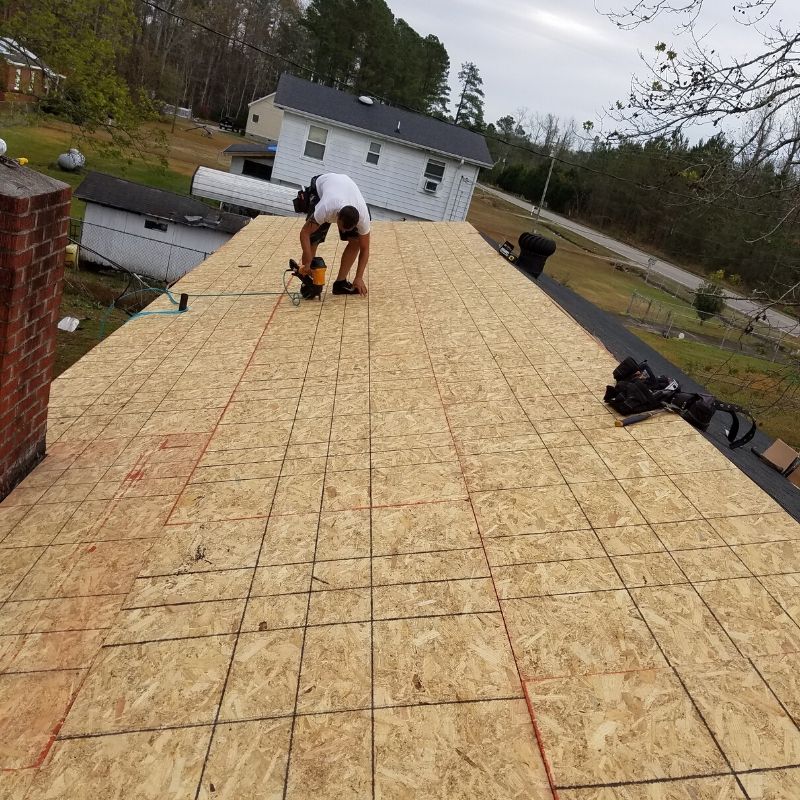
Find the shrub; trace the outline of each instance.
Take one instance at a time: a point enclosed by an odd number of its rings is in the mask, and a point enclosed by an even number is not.
[[[722,288],[713,282],[707,281],[702,284],[695,294],[693,304],[702,323],[706,320],[721,312],[725,305]]]

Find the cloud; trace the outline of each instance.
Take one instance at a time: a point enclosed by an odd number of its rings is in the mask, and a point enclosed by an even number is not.
[[[567,41],[591,42],[610,45],[611,41],[609,36],[597,24],[593,25],[586,24],[570,16],[541,9],[534,9],[529,12],[529,17],[534,24],[542,26]]]
[[[403,18],[422,35],[433,33],[443,42],[451,58],[450,86],[457,95],[457,74],[462,62],[475,61],[483,77],[486,100],[485,117],[490,122],[523,106],[541,114],[551,112],[565,119],[598,120],[603,109],[628,96],[633,73],[646,74],[639,53],[651,57],[655,43],[662,40],[679,49],[688,43],[673,32],[680,18],[666,17],[631,31],[621,31],[604,15],[596,11],[592,0],[470,0],[387,0],[394,14]],[[728,53],[752,52],[758,45],[757,32],[733,22],[728,0],[705,0],[702,31],[710,31],[707,45]],[[625,0],[600,0],[604,8],[621,8]],[[797,0],[777,0],[785,6]]]

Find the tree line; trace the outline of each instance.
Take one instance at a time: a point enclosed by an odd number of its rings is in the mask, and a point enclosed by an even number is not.
[[[131,127],[134,113],[142,117],[165,103],[192,108],[195,117],[216,120],[227,118],[245,123],[248,103],[273,91],[283,71],[352,92],[368,93],[397,104],[447,119],[450,105],[449,58],[445,45],[435,36],[419,34],[402,19],[394,16],[385,0],[311,0],[304,8],[298,0],[72,0],[0,0],[0,21],[4,35],[13,36],[51,68],[68,76],[62,95],[49,99],[53,110],[70,116],[83,124],[113,118],[118,128]],[[459,98],[461,121],[475,116],[473,100],[482,98],[471,89],[466,100]]]
[[[613,142],[591,135],[591,123],[579,134],[573,123],[564,124],[552,115],[532,117],[523,110],[487,126],[487,133],[504,141],[488,140],[496,165],[483,179],[538,205],[550,166],[549,153],[556,157],[547,193],[546,208],[581,220],[625,240],[639,244],[683,264],[698,267],[708,273],[724,274],[729,281],[776,296],[800,279],[800,232],[795,218],[784,219],[783,205],[776,201],[775,192],[789,180],[786,165],[777,158],[765,159],[751,147],[742,159],[739,142],[723,133],[695,142],[676,132],[642,140],[622,139]]]

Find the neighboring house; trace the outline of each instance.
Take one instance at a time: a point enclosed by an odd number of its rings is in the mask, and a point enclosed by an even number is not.
[[[374,219],[407,219],[444,221],[465,220],[481,166],[491,168],[492,160],[485,140],[481,135],[434,118],[382,104],[367,97],[359,97],[284,73],[281,77],[273,104],[284,113],[271,181],[293,187],[307,185],[313,176],[327,172],[347,173],[361,189]]]
[[[101,173],[89,172],[73,195],[87,204],[81,230],[81,259],[103,265],[113,262],[136,273],[172,283],[189,271],[224,244],[249,222],[249,218],[216,210],[196,199],[142,185]]]
[[[0,101],[29,102],[46,95],[57,86],[64,77],[51,70],[34,54],[25,48],[15,40],[8,37],[0,37]]]
[[[248,103],[248,117],[245,132],[247,136],[267,141],[273,141],[278,139],[280,133],[283,116],[283,112],[275,106],[275,92]]]
[[[232,174],[244,175],[265,180],[270,180],[272,174],[277,146],[275,141],[264,143],[243,141],[228,146],[223,152],[223,155],[228,155],[232,160],[228,171]]]

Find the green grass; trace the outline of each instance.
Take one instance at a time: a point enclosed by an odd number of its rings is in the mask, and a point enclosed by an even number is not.
[[[240,138],[216,131],[210,139],[191,123],[182,122],[172,131],[170,122],[149,123],[142,131],[143,138],[155,142],[162,133],[166,138],[166,149],[159,150],[149,142],[146,159],[124,157],[108,152],[109,136],[98,133],[91,139],[82,139],[76,127],[52,118],[0,116],[0,138],[7,140],[9,157],[27,157],[31,168],[67,183],[75,189],[82,180],[87,170],[99,171],[139,183],[185,195],[189,194],[192,176],[197,166],[204,165],[227,170],[227,161],[221,157],[222,150],[231,143]],[[71,173],[60,170],[56,164],[58,156],[76,145],[87,158],[85,172]],[[83,203],[73,199],[72,216],[83,217]],[[166,167],[160,162],[164,158],[168,159]]]
[[[186,195],[190,191],[191,178],[198,165],[227,170],[227,160],[221,156],[222,150],[241,137],[219,132],[209,136],[193,123],[180,121],[173,132],[171,119],[149,124],[142,130],[142,137],[150,151],[147,158],[124,158],[108,151],[109,137],[99,132],[89,140],[81,139],[77,127],[56,119],[14,112],[0,116],[0,136],[8,144],[8,156],[15,158],[27,157],[29,167],[77,188],[88,170],[98,171],[146,185]],[[127,285],[127,277],[113,273],[66,269],[59,317],[72,316],[82,321],[74,333],[58,331],[55,374],[60,374],[99,343],[102,320],[106,336],[129,319],[119,308],[107,313],[108,307]],[[63,172],[56,164],[58,156],[76,145],[87,158],[86,171],[77,173]],[[153,294],[148,294],[127,305],[132,310],[138,310],[153,300]],[[84,204],[73,198],[71,216],[83,218]],[[166,138],[166,149],[158,150],[153,144],[161,133]],[[161,162],[162,157],[168,159],[166,168]]]
[[[773,437],[780,438],[796,448],[800,448],[800,426],[797,421],[800,410],[800,373],[764,359],[721,351],[715,347],[701,343],[674,339],[667,340],[660,336],[633,329],[635,335],[654,348],[691,377],[718,396],[749,409],[763,428]]]
[[[615,268],[613,262],[625,263],[625,259],[601,246],[552,222],[542,220],[539,227],[557,241],[558,250],[547,262],[546,273],[603,309],[617,315],[625,315],[633,293],[662,304],[664,316],[670,310],[675,318],[673,334],[681,332],[705,341],[718,341],[738,335],[737,331],[727,331],[727,325],[716,317],[702,323],[691,303],[644,281],[641,268],[633,268],[626,272]],[[531,230],[532,221],[529,215],[521,214],[519,208],[491,195],[476,191],[467,219],[480,231],[500,242],[506,239],[516,244],[520,233]],[[727,308],[724,314],[743,328],[750,320]]]
[[[76,144],[69,130],[39,126],[23,126],[5,127],[0,124],[0,136],[7,141],[9,156],[29,158],[28,166],[37,171],[69,184],[75,190],[89,170],[102,172],[139,183],[183,194],[189,194],[191,177],[165,168],[156,162],[129,161],[95,151],[82,145],[77,145],[87,158],[86,170],[73,173],[61,170],[56,162],[59,155]],[[73,197],[71,215],[82,219],[85,204]]]

